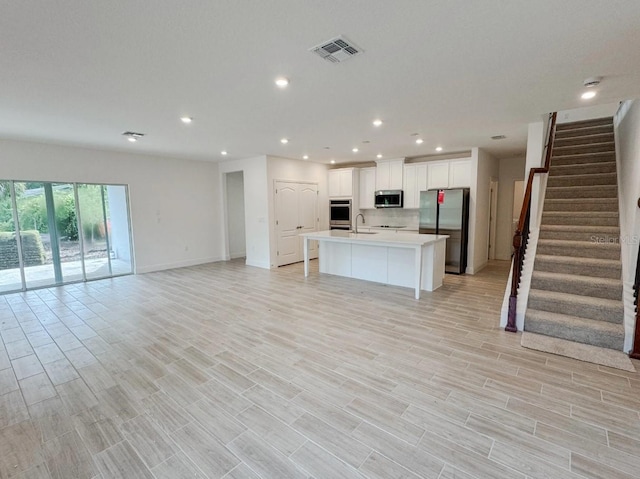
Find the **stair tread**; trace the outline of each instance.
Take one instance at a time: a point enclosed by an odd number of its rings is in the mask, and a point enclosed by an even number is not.
[[[556,302],[575,303],[592,307],[615,310],[622,313],[624,307],[622,300],[616,300],[601,298],[596,298],[589,296],[578,295],[569,293],[543,290],[531,288],[529,294],[529,298],[539,298],[556,301]]]
[[[589,232],[606,233],[619,233],[620,228],[617,226],[604,226],[582,225],[552,225],[544,224],[540,226],[541,230],[549,231],[570,232]]]
[[[543,211],[543,218],[545,215],[552,216],[559,216],[582,217],[580,216],[589,217],[604,217],[608,218],[614,216],[618,216],[617,208],[615,211]]]
[[[553,169],[564,169],[577,168],[597,166],[607,165],[612,166],[616,166],[617,164],[614,158],[613,160],[609,161],[603,161],[586,163],[572,164],[551,165],[550,167],[553,171]]]
[[[556,129],[563,129],[561,130],[591,126],[609,124],[609,123],[613,124],[613,116],[605,116],[603,117],[593,118],[568,122],[559,121],[556,125]]]
[[[604,141],[600,142],[590,143],[583,145],[576,145],[556,146],[554,144],[554,149],[559,149],[564,148],[569,149],[578,146],[601,146],[606,145],[606,146],[610,145],[614,146],[614,140],[610,140],[612,141]]]
[[[547,201],[557,203],[567,203],[576,202],[580,203],[589,202],[603,202],[618,203],[618,199],[614,197],[610,198],[601,198],[593,197],[595,198],[583,197],[578,198],[545,198],[545,202]]]
[[[561,280],[569,282],[577,282],[586,283],[594,285],[598,285],[614,287],[622,287],[623,284],[621,279],[603,278],[604,277],[586,276],[573,274],[549,272],[545,271],[533,270],[533,277]]]
[[[566,175],[554,175],[553,178],[555,179],[576,178],[589,177],[589,178],[605,176],[617,176],[617,172],[610,172],[606,173],[586,173]]]
[[[542,239],[542,238],[538,240],[538,245],[542,244],[552,246],[570,246],[579,247],[586,248],[584,247],[603,248],[620,248],[620,244],[613,242],[601,242],[603,243],[588,241],[573,240],[551,239]]]
[[[601,136],[610,136],[614,134],[613,128],[606,125],[600,125],[596,126],[592,126],[583,128],[563,130],[558,131],[556,135],[556,139],[572,139],[589,138]],[[573,131],[574,135],[568,135],[566,134]]]
[[[620,324],[563,314],[528,308],[525,315],[525,331],[527,322],[535,319],[567,325],[567,329],[592,329],[597,330],[611,334],[618,334],[624,337],[624,325]]]
[[[584,258],[580,257],[556,255],[549,255],[537,254],[535,259],[546,261],[576,265],[577,264],[582,264],[594,267],[600,267],[605,266],[620,268],[621,266],[621,260],[617,259]]]

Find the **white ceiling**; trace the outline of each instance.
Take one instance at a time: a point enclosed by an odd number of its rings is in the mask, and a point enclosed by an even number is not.
[[[586,104],[579,97],[585,77],[603,75],[598,96],[590,104],[640,97],[640,0],[560,0],[225,0],[64,0],[52,3],[39,0],[0,0],[0,137],[62,143],[215,161],[266,154],[297,158],[307,153],[313,161],[372,161],[379,152],[388,157],[433,155],[435,146],[442,145],[445,153],[481,146],[500,158],[524,152],[528,124],[550,111],[575,108]],[[326,62],[307,50],[342,33],[366,52],[339,65]],[[127,143],[120,134],[127,129],[148,135],[136,144]],[[282,74],[292,81],[286,90],[277,89],[273,80]],[[194,117],[189,127],[178,121],[182,114]],[[373,128],[371,121],[379,116],[385,123],[381,128]],[[419,133],[425,142],[417,147],[411,133]],[[506,134],[507,140],[491,141],[490,135]],[[291,140],[287,146],[279,142],[284,136]]]

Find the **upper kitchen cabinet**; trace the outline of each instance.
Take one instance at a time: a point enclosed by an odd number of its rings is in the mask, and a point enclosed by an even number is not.
[[[428,171],[427,163],[417,163],[413,164],[404,164],[404,179],[403,183],[404,195],[404,209],[414,209],[419,208],[420,198],[420,192],[428,190],[427,179],[427,169]]]
[[[376,190],[403,190],[403,172],[404,158],[401,159],[385,160],[376,161]]]
[[[471,187],[471,159],[466,159],[460,159],[437,161],[427,163],[428,167],[428,189],[443,188],[450,188]]]
[[[355,191],[354,184],[355,179],[354,168],[343,168],[339,169],[333,169],[328,171],[328,189],[329,197],[353,197]]]
[[[374,209],[375,207],[376,174],[376,167],[371,167],[369,168],[364,168],[360,169],[359,174],[360,185],[359,204],[360,209]]]
[[[449,188],[470,187],[471,185],[471,159],[462,159],[460,160],[450,160],[449,177]]]
[[[428,174],[428,180],[427,184],[429,189],[440,188],[449,188],[449,161],[436,161],[434,162],[430,162],[427,164]]]

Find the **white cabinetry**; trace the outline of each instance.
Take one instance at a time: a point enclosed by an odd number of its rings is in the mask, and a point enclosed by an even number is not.
[[[436,161],[428,163],[428,189],[441,188],[450,188],[471,187],[471,159],[456,159],[454,160]]]
[[[449,176],[449,188],[470,187],[471,183],[471,160],[467,159],[450,161]]]
[[[439,161],[437,162],[428,162],[428,189],[439,188],[448,188],[449,184],[449,161]]]
[[[399,159],[375,161],[377,165],[376,170],[376,190],[399,190],[403,189],[403,170],[404,158]]]
[[[374,209],[375,207],[376,172],[376,167],[371,167],[369,168],[362,168],[359,172],[359,183],[360,181],[359,190],[359,205],[360,209]]]
[[[427,177],[427,169],[428,171],[427,163],[417,163],[413,164],[404,164],[404,179],[403,183],[404,197],[404,209],[414,209],[419,208],[420,198],[420,192],[428,190]]]
[[[329,197],[353,197],[355,189],[354,186],[354,168],[342,168],[340,169],[333,169],[328,171],[328,189]]]

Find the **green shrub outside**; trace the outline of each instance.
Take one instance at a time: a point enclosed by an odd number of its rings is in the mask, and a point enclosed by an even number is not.
[[[21,238],[23,259],[25,266],[35,266],[44,264],[46,258],[44,249],[39,232],[34,230],[21,231]],[[11,269],[19,267],[18,254],[18,249],[15,232],[0,232],[0,269]]]

